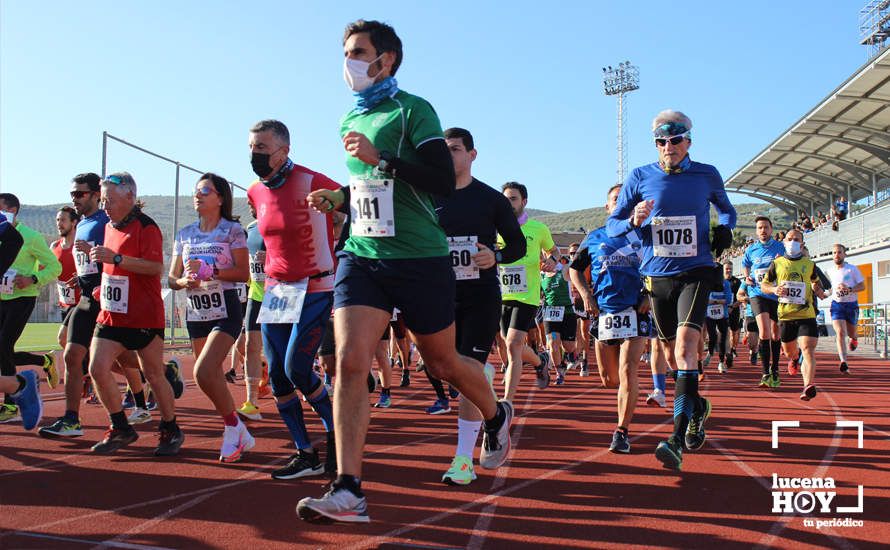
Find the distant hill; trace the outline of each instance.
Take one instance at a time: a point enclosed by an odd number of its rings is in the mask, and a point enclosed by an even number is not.
[[[534,209],[527,210],[530,216],[548,225],[552,231],[578,231],[581,226],[589,231],[602,225],[606,217],[605,210],[602,206],[559,213]],[[165,253],[169,255],[174,217],[173,196],[144,196],[139,198],[145,203],[144,211],[158,223],[162,230],[165,244]],[[777,208],[766,204],[746,203],[735,205],[739,216],[738,226],[742,233],[753,235],[753,220],[758,215],[766,215],[772,218],[776,229],[790,226],[791,219]],[[50,240],[56,239],[55,215],[59,207],[69,203],[37,206],[23,205],[20,220],[25,224],[43,234]],[[179,228],[196,220],[191,197],[184,196],[179,199],[178,214]],[[246,197],[236,197],[234,203],[234,213],[239,216],[245,227],[252,219],[247,208]],[[712,209],[712,217],[716,218]]]

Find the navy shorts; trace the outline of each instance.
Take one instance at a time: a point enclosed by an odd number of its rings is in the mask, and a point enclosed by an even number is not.
[[[245,327],[248,332],[253,331],[260,331],[260,326],[257,322],[258,315],[261,307],[262,302],[251,299],[248,299],[246,310],[245,323]]]
[[[334,309],[351,306],[366,306],[379,309],[391,315],[394,307],[399,309],[407,329],[418,334],[432,334],[448,328],[454,321],[455,305],[455,279],[450,256],[410,259],[399,259],[381,260],[360,257],[345,251],[339,251],[337,255],[339,262],[336,274],[334,294]]]
[[[217,331],[230,335],[234,339],[238,338],[241,332],[242,326],[242,305],[239,300],[237,290],[230,289],[223,292],[226,309],[228,315],[223,318],[210,321],[186,322],[189,338],[193,340],[208,337],[212,331]]]
[[[832,301],[830,309],[831,317],[831,321],[840,320],[855,325],[858,323],[859,311],[858,302],[840,302]]]

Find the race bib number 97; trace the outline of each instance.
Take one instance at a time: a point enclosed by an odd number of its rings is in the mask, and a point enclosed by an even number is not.
[[[696,221],[695,216],[670,216],[653,218],[651,225],[654,255],[660,257],[691,257],[697,255],[697,244]]]

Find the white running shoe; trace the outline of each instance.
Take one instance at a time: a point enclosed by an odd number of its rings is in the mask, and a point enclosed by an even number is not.
[[[142,408],[136,407],[132,413],[128,417],[128,422],[132,425],[143,424],[152,421],[151,413],[147,410]]]
[[[725,373],[729,369],[726,369],[725,363],[722,361],[718,363],[717,371],[721,374]]]
[[[225,426],[219,460],[224,463],[229,463],[239,461],[244,453],[252,449],[255,445],[255,440],[248,430],[243,422],[239,418],[237,426]]]
[[[653,392],[648,395],[646,402],[647,405],[652,406],[656,406],[664,408],[666,405],[666,399],[665,394],[661,390],[656,388]]]
[[[299,501],[296,510],[299,517],[305,521],[313,523],[326,523],[331,521],[361,523],[366,523],[370,521],[367,511],[366,497],[358,497],[346,488],[332,488],[325,495],[318,499],[307,497]]]

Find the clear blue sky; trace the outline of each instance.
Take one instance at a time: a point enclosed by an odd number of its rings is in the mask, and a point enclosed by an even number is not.
[[[475,176],[494,186],[513,179],[529,185],[530,208],[563,211],[602,205],[606,189],[615,181],[616,103],[602,93],[601,67],[627,59],[641,67],[641,89],[630,95],[628,123],[629,168],[655,159],[648,123],[663,107],[683,110],[694,119],[692,158],[716,165],[726,179],[866,61],[866,50],[858,44],[858,12],[864,0],[714,2],[472,1],[429,2],[153,1],[32,2],[25,0],[0,0],[0,188],[33,205],[66,201],[71,176],[80,172],[100,170],[102,130],[203,170],[212,170],[244,186],[251,180],[246,129],[260,118],[281,118],[292,131],[292,158],[339,181],[346,180],[337,122],[353,101],[342,79],[342,31],[346,23],[359,17],[389,21],[403,40],[406,55],[397,76],[401,88],[430,100],[445,126],[467,127],[475,136],[479,155],[474,167]],[[112,142],[107,168],[133,172],[142,194],[173,194],[174,168]],[[196,175],[183,171],[184,190],[192,189]]]

